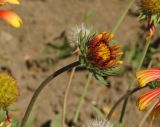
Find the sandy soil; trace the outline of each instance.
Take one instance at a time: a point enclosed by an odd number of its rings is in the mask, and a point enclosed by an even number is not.
[[[20,6],[10,6],[8,7],[18,13],[22,18],[24,22],[23,26],[19,29],[14,29],[2,22],[1,21],[0,42],[1,49],[0,52],[0,64],[1,70],[9,69],[15,78],[16,78],[20,88],[20,96],[16,104],[18,111],[12,113],[20,118],[24,115],[24,112],[34,91],[43,80],[47,76],[59,68],[76,60],[75,56],[61,60],[49,68],[45,62],[39,62],[38,65],[33,62],[30,69],[26,65],[26,60],[36,60],[40,61],[49,58],[55,58],[58,51],[46,52],[46,44],[50,42],[54,43],[54,38],[60,35],[64,30],[66,31],[73,25],[81,24],[84,20],[85,15],[87,12],[91,12],[91,25],[100,30],[101,31],[111,31],[114,25],[126,6],[128,1],[126,0],[22,0]],[[102,109],[105,105],[110,108],[118,98],[127,90],[132,75],[130,72],[118,77],[111,77],[108,79],[111,85],[109,88],[99,84],[95,79],[93,79],[88,91],[87,97],[85,98],[86,102],[83,106],[78,123],[81,127],[83,123],[91,118],[96,117],[96,114],[92,111],[93,104],[96,104],[99,109]],[[44,89],[34,107],[33,114],[36,114],[36,118],[34,122],[34,127],[40,127],[49,120],[53,118],[56,114],[62,111],[64,92],[66,88],[66,83],[68,82],[70,73],[64,73],[53,81]],[[128,43],[132,43],[136,40],[138,32],[140,32],[139,28],[140,24],[135,16],[128,15],[119,28],[115,37],[123,46]],[[74,77],[72,87],[69,95],[69,99],[67,107],[67,118],[66,123],[69,124],[72,118],[75,110],[75,106],[78,104],[79,100],[86,76],[88,74],[87,70],[82,72],[77,72]],[[126,127],[136,127],[139,122],[145,113],[139,112],[135,105],[135,101],[138,94],[136,94],[128,101],[130,102],[127,109],[127,117],[125,117]],[[116,121],[119,117],[119,110],[116,111],[114,118]],[[132,8],[134,12],[136,9],[135,4]]]

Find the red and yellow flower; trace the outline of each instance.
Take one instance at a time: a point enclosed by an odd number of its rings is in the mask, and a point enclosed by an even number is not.
[[[139,97],[137,102],[137,106],[139,109],[139,110],[143,111],[144,110],[152,103],[157,99],[159,99],[160,95],[160,88],[157,88],[144,94]],[[160,112],[160,99],[155,106],[154,106],[150,115],[153,119],[154,118],[158,116],[159,116]]]
[[[149,68],[151,69],[147,69],[137,72],[136,76],[140,87],[144,87],[146,84],[156,80],[157,83],[159,83],[155,86],[159,88],[156,88],[142,95],[138,98],[137,105],[139,109],[140,110],[144,110],[154,101],[158,98],[160,97],[160,89],[158,85],[159,85],[160,74],[160,68]],[[159,115],[160,111],[160,101],[158,101],[158,102],[154,107],[152,110],[151,116],[154,117]]]
[[[19,28],[21,26],[22,22],[21,18],[15,13],[7,10],[0,10],[0,19],[3,19],[4,20],[11,25],[16,28]],[[17,0],[0,0],[0,6],[10,3],[11,4],[19,4],[19,1]]]
[[[118,50],[121,48],[119,44],[112,43],[113,41],[113,34],[112,34],[108,32],[104,32],[97,34],[93,31],[94,32],[89,32],[89,34],[83,34],[86,32],[81,31],[79,34],[78,45],[80,53],[79,62],[80,60],[81,65],[86,67],[90,72],[92,72],[96,79],[104,83],[106,83],[104,77],[113,75],[117,75],[121,73],[122,71],[122,70],[119,65],[120,65],[124,62],[123,61],[118,59],[118,57],[123,55],[123,52]]]
[[[160,88],[157,88],[153,90],[146,93],[142,95],[138,98],[137,105],[139,109],[139,110],[143,110],[147,108],[152,102],[160,96]],[[159,104],[155,106],[155,108],[159,107],[157,106],[160,105],[160,102],[157,103]]]
[[[148,69],[142,70],[136,73],[136,77],[140,87],[142,87],[146,85],[148,83],[155,80],[160,79],[160,68],[152,68]]]
[[[88,51],[89,59],[90,59],[92,64],[99,68],[107,68],[116,67],[114,66],[119,65],[123,63],[123,61],[119,60],[116,59],[116,57],[123,55],[123,52],[121,51],[117,51],[120,47],[121,46],[117,44],[117,45],[110,46],[110,41],[112,41],[113,36],[114,35],[106,32],[102,32],[91,39],[88,44]]]

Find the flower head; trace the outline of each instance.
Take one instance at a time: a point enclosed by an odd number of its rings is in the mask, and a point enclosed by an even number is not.
[[[137,103],[137,107],[140,108],[138,109],[142,111],[146,109],[150,104],[154,102],[157,98],[160,99],[160,88],[157,88],[144,94],[139,97]],[[151,119],[152,118],[156,118],[155,117],[159,116],[160,112],[160,100],[157,100],[159,101],[155,103],[157,103],[153,108],[150,114]]]
[[[112,34],[108,32],[103,32],[99,34],[91,33],[87,36],[88,35],[84,35],[81,31],[78,43],[80,51],[80,60],[81,64],[85,66],[89,71],[93,72],[93,73],[97,79],[102,80],[103,78],[103,76],[116,75],[119,70],[119,64],[120,66],[123,62],[123,61],[116,59],[120,56],[123,55],[123,52],[117,50],[121,48],[120,47],[118,44],[112,44],[113,34]]]
[[[106,68],[111,68],[123,63],[122,61],[116,59],[116,57],[123,55],[123,52],[121,51],[116,52],[120,47],[117,43],[117,45],[110,46],[110,44],[109,44],[113,37],[113,35],[109,33],[105,32],[101,33],[97,35],[90,40],[88,44],[88,56],[91,61],[92,64],[99,68],[105,69]]]
[[[148,13],[155,14],[160,13],[160,1],[158,0],[141,0],[140,3],[140,5],[144,12],[145,10],[147,14],[148,11]]]
[[[148,26],[149,31],[148,31],[147,35],[147,39],[151,39],[153,35],[155,30],[155,26],[156,26],[160,24],[160,1],[158,0],[140,0],[139,4],[140,8],[140,16],[139,16],[141,20],[147,20]]]
[[[87,123],[84,127],[113,127],[114,126],[112,122],[111,124],[111,122],[104,119],[94,119],[96,120],[91,120],[88,122]]]
[[[1,71],[0,76],[0,108],[5,108],[9,106],[11,104],[16,100],[18,95],[19,95],[19,91],[17,85],[17,84],[14,78],[13,78],[9,75],[5,73],[2,73]]]
[[[160,79],[160,68],[152,68],[148,69],[142,70],[136,73],[136,77],[138,82],[141,87],[145,86],[146,84],[150,82],[155,80]]]
[[[156,88],[158,89],[155,89],[142,95],[138,98],[137,105],[139,109],[139,110],[143,110],[147,108],[156,98],[160,96],[160,88]]]

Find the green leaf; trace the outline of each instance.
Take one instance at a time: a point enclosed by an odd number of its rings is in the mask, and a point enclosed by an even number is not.
[[[19,120],[14,117],[12,117],[12,122],[11,127],[18,127],[20,122]]]
[[[95,78],[101,82],[99,83],[106,84],[107,82],[102,76],[98,75],[97,75],[95,73]]]
[[[6,117],[6,113],[1,107],[0,112],[0,122],[5,120]]]
[[[96,117],[99,118],[105,118],[105,114],[100,111],[100,109],[95,106],[93,106],[92,109],[96,114]]]
[[[15,105],[13,104],[12,104],[8,106],[7,109],[9,111],[15,111],[17,109]]]
[[[51,126],[49,127],[61,127],[62,119],[62,114],[58,114],[55,116],[54,117],[51,122]]]
[[[24,127],[32,127],[33,125],[33,123],[35,119],[35,114],[31,113],[31,114],[28,119],[26,123],[26,126]]]

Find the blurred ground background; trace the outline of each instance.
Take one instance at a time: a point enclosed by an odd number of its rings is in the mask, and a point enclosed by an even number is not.
[[[30,99],[34,91],[45,78],[54,71],[76,60],[74,56],[59,61],[54,64],[49,64],[49,61],[55,58],[58,53],[58,50],[48,50],[46,45],[49,43],[57,43],[53,40],[60,35],[64,31],[68,31],[69,28],[75,25],[80,24],[85,21],[89,21],[91,26],[98,29],[100,31],[111,31],[120,15],[121,15],[129,0],[22,0],[20,6],[8,6],[7,8],[13,10],[21,16],[24,22],[23,26],[19,29],[14,29],[2,22],[1,21],[0,42],[0,64],[1,70],[9,70],[16,79],[20,88],[20,96],[16,104],[18,111],[12,112],[12,114],[20,118],[23,116]],[[111,86],[107,87],[99,83],[94,79],[89,87],[87,96],[85,97],[86,101],[81,111],[78,125],[81,126],[88,120],[97,116],[93,109],[93,104],[97,106],[101,111],[104,106],[110,108],[119,97],[127,90],[132,74],[128,72],[119,77],[112,77],[108,78]],[[41,127],[48,121],[54,118],[55,114],[62,112],[64,92],[66,88],[66,83],[68,82],[70,73],[67,72],[58,77],[47,86],[40,95],[32,113],[35,114],[36,118],[34,122],[34,127]],[[136,17],[135,17],[129,13],[118,30],[115,36],[116,40],[121,43],[122,47],[127,44],[133,44],[138,37],[138,34],[143,30],[139,29],[141,25]],[[78,103],[87,73],[87,70],[82,72],[77,72],[74,77],[72,87],[69,95],[69,99],[67,107],[67,118],[66,122],[68,126],[72,119],[75,108]],[[126,113],[125,121],[126,123],[125,127],[136,127],[145,113],[139,111],[136,107],[136,100],[140,92],[139,92],[130,98],[129,104]],[[120,105],[113,118],[116,120],[119,118],[119,112],[121,107]],[[137,8],[135,3],[130,10],[130,12],[136,12]],[[58,43],[63,43],[60,39]]]

